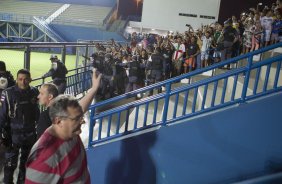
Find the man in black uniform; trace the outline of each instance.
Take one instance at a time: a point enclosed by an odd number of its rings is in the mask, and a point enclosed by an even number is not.
[[[42,77],[44,78],[52,76],[53,82],[58,88],[59,92],[59,94],[63,94],[65,92],[66,88],[66,75],[68,72],[66,66],[60,61],[56,55],[51,55],[50,60],[51,60],[52,66],[50,70],[45,74]]]
[[[125,79],[127,78],[125,69],[122,66],[118,65],[122,63],[122,59],[120,55],[120,53],[119,53],[114,56],[114,61],[117,65],[116,66],[116,72],[115,81],[114,83],[116,84],[117,94],[120,95],[125,93]]]
[[[21,149],[21,155],[20,159],[19,172],[18,176],[17,183],[24,183],[25,175],[25,165],[29,152],[36,140],[36,133],[35,128],[39,115],[39,109],[37,101],[37,97],[39,93],[37,89],[29,85],[31,81],[31,76],[29,71],[24,69],[18,70],[17,76],[16,85],[7,89],[3,91],[1,98],[0,119],[0,125],[2,132],[1,137],[5,144],[7,148],[5,155],[4,178],[4,183],[7,184],[13,183],[13,177],[14,171],[17,167],[19,152]]]
[[[169,79],[171,78],[172,66],[172,62],[173,50],[170,45],[168,45],[162,49],[162,53],[164,57],[166,65],[165,74],[165,79]]]
[[[129,62],[125,63],[116,63],[116,65],[124,67],[128,69],[129,70],[128,75],[128,82],[125,93],[126,92],[127,93],[131,91],[139,89],[138,88],[138,81],[139,73],[141,66],[139,62],[138,61],[138,57],[139,56],[135,55],[130,58]],[[128,56],[131,57],[131,55]]]
[[[159,47],[157,47],[149,60],[147,67],[148,68],[151,70],[150,80],[150,84],[154,84],[155,83],[160,82],[165,74],[166,64],[165,59],[161,53],[161,51]],[[158,91],[159,94],[161,92],[161,88],[159,88]],[[151,90],[149,95],[151,95],[153,94],[153,90],[152,92]],[[150,61],[151,59],[151,63]]]
[[[238,36],[239,34],[236,29],[232,27],[232,23],[231,19],[228,19],[228,20],[224,22],[224,25],[223,34],[220,36],[224,38],[218,38],[223,40],[224,48],[223,52],[222,53],[223,60],[228,59],[230,59],[232,54],[232,50],[234,45],[238,40],[239,37]]]
[[[6,71],[6,66],[4,61],[0,61],[0,93],[1,95],[2,91],[9,87],[16,85],[14,79],[10,71]],[[4,159],[5,147],[3,146],[2,145],[0,141],[0,172],[1,172],[4,165]]]
[[[103,62],[103,69],[102,74],[103,72],[102,81],[102,85],[101,83],[102,91],[102,99],[105,99],[105,95],[107,94],[107,90],[109,92],[110,96],[110,98],[114,96],[114,77],[116,74],[116,67],[115,67],[113,58],[111,54],[107,53]]]

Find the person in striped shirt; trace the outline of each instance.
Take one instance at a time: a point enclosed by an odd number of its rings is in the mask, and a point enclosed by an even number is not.
[[[26,175],[25,184],[46,183],[50,184],[61,183],[77,183],[90,184],[90,177],[87,166],[87,160],[85,150],[79,135],[81,132],[81,126],[84,122],[83,115],[88,109],[97,91],[100,84],[101,74],[98,75],[94,69],[92,80],[92,87],[84,98],[79,101],[76,98],[69,95],[60,95],[54,99],[49,108],[49,114],[52,124],[42,135],[32,148],[26,164]]]

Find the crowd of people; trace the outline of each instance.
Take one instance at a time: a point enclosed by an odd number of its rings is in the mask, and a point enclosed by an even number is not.
[[[150,84],[196,70],[233,57],[250,52],[269,45],[282,41],[282,25],[281,10],[282,5],[281,0],[269,7],[260,4],[255,8],[250,8],[248,12],[241,13],[240,17],[232,16],[222,24],[216,22],[209,25],[203,25],[201,28],[194,30],[192,26],[187,24],[187,31],[183,33],[173,33],[169,32],[165,35],[134,33],[131,36],[131,42],[125,46],[116,43],[113,39],[107,48],[97,43],[96,47],[98,51],[90,57],[91,62],[103,75],[100,93],[102,99],[125,93]],[[108,90],[110,93],[108,97],[105,95]],[[225,68],[230,70],[230,65]]]

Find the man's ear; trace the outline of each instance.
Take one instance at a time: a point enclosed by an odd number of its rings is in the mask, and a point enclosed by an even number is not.
[[[52,100],[54,98],[52,94],[49,94],[48,97],[49,100]]]
[[[61,118],[57,117],[55,117],[53,124],[58,125],[56,126],[61,126]]]

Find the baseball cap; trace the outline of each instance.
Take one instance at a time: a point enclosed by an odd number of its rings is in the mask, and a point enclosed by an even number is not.
[[[53,54],[50,56],[50,60],[53,59],[58,59],[57,55]]]

